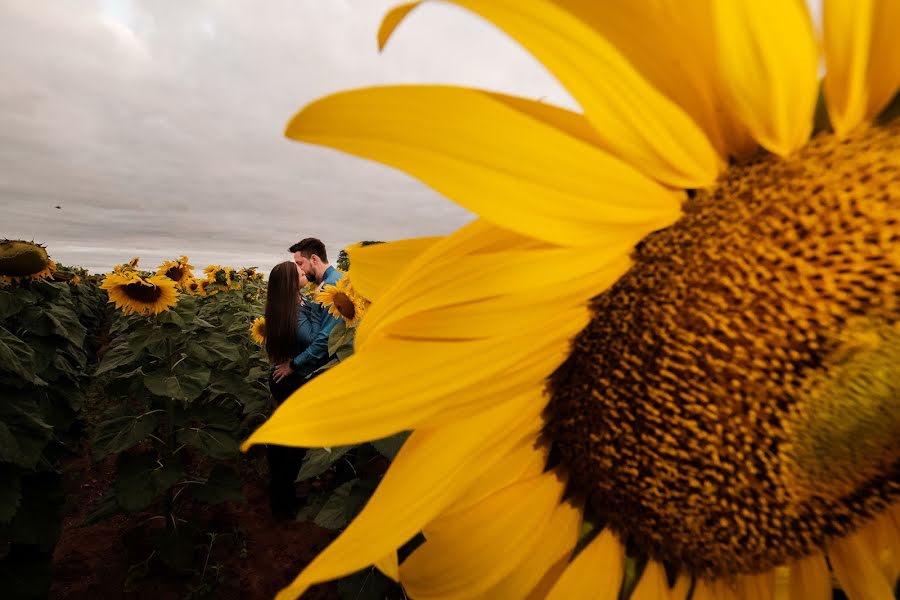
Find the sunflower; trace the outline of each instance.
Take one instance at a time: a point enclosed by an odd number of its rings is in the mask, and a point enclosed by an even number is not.
[[[266,337],[265,318],[261,316],[255,319],[249,329],[251,338],[255,342],[260,346],[264,346],[266,341]]]
[[[172,280],[180,287],[184,289],[189,282],[193,279],[193,266],[189,264],[187,256],[181,256],[177,261],[165,261],[157,270],[156,275],[165,276]]]
[[[142,277],[133,272],[124,274],[112,273],[105,277],[100,287],[108,291],[109,302],[114,303],[117,309],[121,309],[125,315],[134,313],[142,315],[157,314],[168,311],[177,303],[179,293],[176,288],[175,282],[164,276],[155,275],[147,277]]]
[[[134,257],[127,263],[116,265],[113,269],[113,274],[124,274],[137,272],[138,265],[139,261],[139,257]]]
[[[355,291],[348,277],[344,277],[335,285],[327,285],[316,294],[316,301],[328,308],[328,312],[336,318],[342,318],[347,326],[356,325],[362,319],[368,302]]]
[[[37,243],[20,240],[0,240],[0,284],[18,282],[39,280],[51,277],[56,269],[56,264],[49,257],[45,248]]]
[[[825,0],[823,8],[824,100],[831,123],[813,136],[819,45],[803,2],[694,2],[690,3],[455,0],[505,31],[535,55],[570,92],[584,113],[490,92],[443,86],[382,87],[345,92],[312,103],[291,120],[286,136],[370,158],[406,171],[481,217],[450,236],[350,249],[353,283],[373,303],[356,333],[354,356],[300,388],[247,442],[308,446],[350,444],[414,430],[361,514],[280,596],[297,597],[306,587],[374,564],[400,581],[412,598],[718,599],[830,598],[833,575],[851,600],[892,598],[900,566],[900,125],[883,114],[900,84],[900,3],[890,0],[861,3]],[[381,45],[419,2],[410,2],[387,14],[379,35]],[[425,539],[399,567],[395,551],[421,530]]]
[[[203,284],[204,282],[191,277],[184,286],[184,289],[188,294],[196,296],[205,296],[205,290]]]

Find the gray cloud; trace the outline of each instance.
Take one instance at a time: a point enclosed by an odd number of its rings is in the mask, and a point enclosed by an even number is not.
[[[3,203],[0,235],[46,242],[53,258],[101,272],[137,254],[146,268],[186,252],[197,267],[211,262],[268,268],[285,257],[284,248],[300,237],[314,235],[325,240],[331,252],[361,239],[388,239],[446,233],[468,221],[471,215],[400,172],[328,150],[290,142],[280,135],[286,122],[303,104],[334,91],[367,85],[404,82],[457,83],[516,93],[572,106],[572,101],[550,75],[512,41],[472,15],[442,3],[423,7],[400,27],[384,54],[378,53],[374,39],[381,17],[396,2],[385,0],[204,0],[155,2],[131,0],[0,0],[0,165],[0,197]]]

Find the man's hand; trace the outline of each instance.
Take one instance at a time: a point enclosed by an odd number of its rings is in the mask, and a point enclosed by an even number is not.
[[[285,362],[278,364],[273,372],[273,380],[277,383],[281,381],[281,380],[294,372],[291,361],[285,361]]]

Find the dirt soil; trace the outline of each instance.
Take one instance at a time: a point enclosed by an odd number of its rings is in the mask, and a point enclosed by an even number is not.
[[[185,516],[189,524],[201,529],[200,543],[194,557],[195,572],[179,574],[155,557],[147,560],[153,551],[147,540],[165,524],[151,512],[116,516],[92,525],[82,524],[110,488],[114,477],[114,456],[93,464],[86,450],[62,463],[67,500],[62,533],[54,553],[54,579],[50,599],[144,599],[161,600],[190,598],[243,599],[268,599],[295,577],[334,537],[334,533],[307,522],[276,520],[270,515],[265,481],[257,472],[252,457],[244,457],[241,464],[245,502],[228,502],[213,506],[195,504]],[[324,584],[311,589],[303,596],[303,600],[337,600],[338,594],[333,584]],[[211,545],[209,531],[217,534]]]

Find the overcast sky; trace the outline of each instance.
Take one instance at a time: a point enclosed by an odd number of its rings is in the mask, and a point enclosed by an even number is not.
[[[571,106],[573,102],[553,78],[519,46],[473,15],[443,3],[421,6],[399,29],[383,54],[377,52],[376,33],[382,15],[397,2],[383,0],[0,0],[0,237],[32,239],[46,244],[54,259],[100,272],[137,254],[146,269],[185,252],[197,268],[212,263],[268,268],[286,257],[285,248],[303,236],[321,237],[333,255],[345,245],[364,239],[389,239],[451,232],[472,216],[409,177],[380,165],[283,139],[283,125],[303,104],[334,91],[373,84],[418,82],[466,84],[515,93]]]

